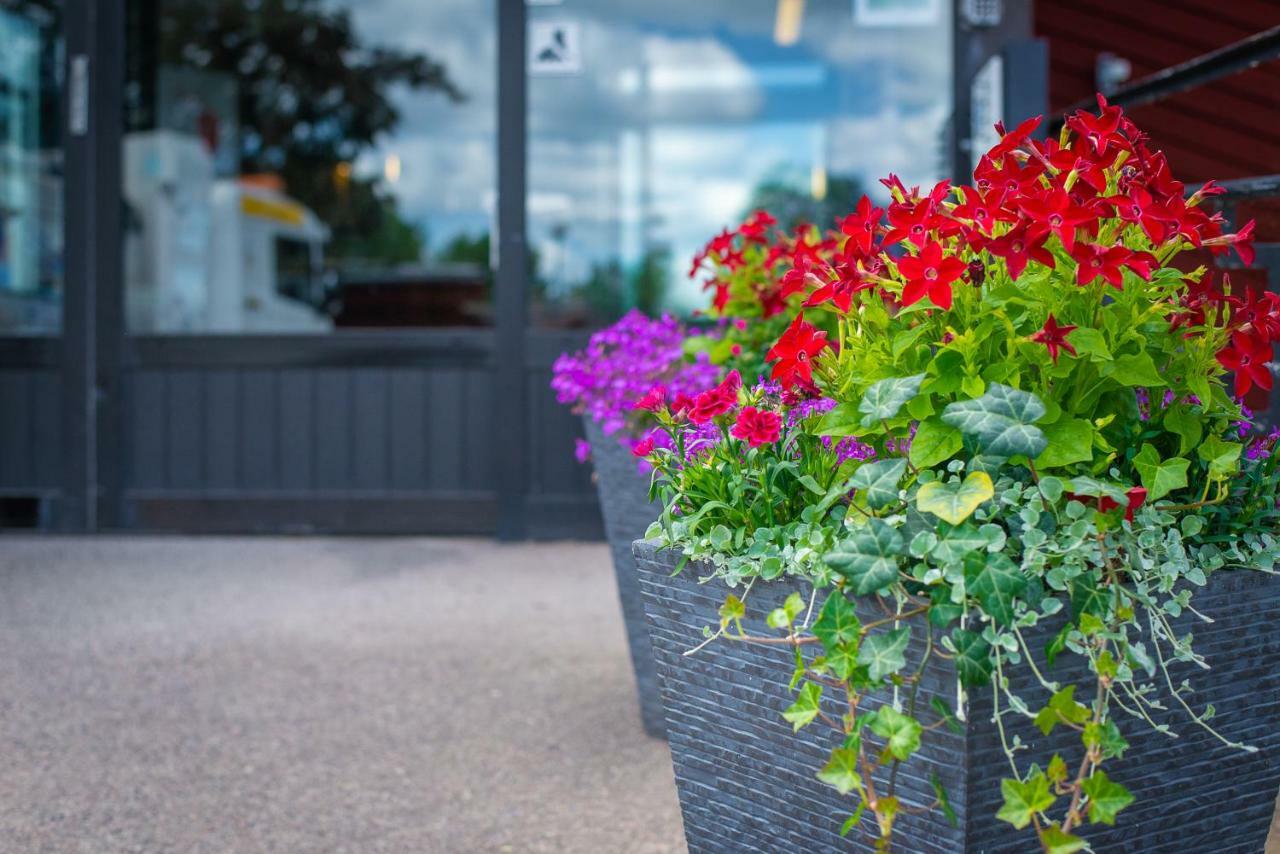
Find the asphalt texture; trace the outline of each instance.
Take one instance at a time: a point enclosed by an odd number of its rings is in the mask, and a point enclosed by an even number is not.
[[[604,544],[501,545],[481,540],[407,539],[4,538],[0,540],[0,852],[627,852],[680,852],[684,847],[667,746],[642,734],[608,554]]]

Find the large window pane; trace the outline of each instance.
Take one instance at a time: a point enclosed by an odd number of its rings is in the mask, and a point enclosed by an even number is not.
[[[530,8],[530,150],[528,216],[534,266],[533,322],[545,326],[596,325],[631,307],[686,311],[705,303],[698,284],[685,278],[689,259],[701,243],[757,206],[769,207],[783,222],[802,220],[828,226],[864,191],[886,200],[878,179],[893,170],[909,184],[933,181],[946,174],[944,136],[950,105],[950,4],[941,0],[579,0]]]
[[[63,164],[60,114],[63,60],[60,4],[49,0],[0,0],[0,131],[0,335],[56,334],[60,327],[63,290]]]
[[[126,305],[131,333],[325,332],[343,328],[480,325],[490,322],[489,249],[495,174],[495,4],[491,2],[418,2],[414,0],[132,0],[128,31],[124,191],[127,210]]]

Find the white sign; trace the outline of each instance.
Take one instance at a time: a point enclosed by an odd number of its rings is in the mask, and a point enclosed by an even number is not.
[[[581,27],[578,21],[533,21],[529,23],[528,42],[528,66],[530,74],[541,75],[572,74],[580,73],[582,69],[581,40]]]
[[[896,27],[933,25],[939,21],[941,12],[941,0],[853,0],[853,12],[856,25],[868,27]]]

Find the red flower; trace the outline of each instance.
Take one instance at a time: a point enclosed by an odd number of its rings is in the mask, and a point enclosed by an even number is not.
[[[952,216],[957,219],[970,221],[974,227],[986,233],[990,233],[996,221],[1012,222],[1017,218],[1003,207],[1004,191],[989,191],[981,194],[977,190],[966,193],[966,203],[956,207],[952,212]]]
[[[1091,283],[1100,275],[1117,290],[1123,290],[1123,272],[1121,268],[1129,263],[1133,254],[1122,246],[1105,247],[1093,244],[1079,244],[1071,250],[1071,255],[1078,265],[1076,280],[1078,285],[1083,286]]]
[[[905,256],[898,261],[899,272],[907,279],[902,296],[903,306],[909,306],[928,296],[934,305],[944,310],[950,309],[952,302],[951,283],[960,277],[967,268],[964,262],[953,256],[944,256],[943,246],[937,242],[928,242],[917,256]]]
[[[1048,235],[1048,231],[1032,231],[1028,225],[1023,224],[1016,227],[1009,232],[989,242],[987,248],[992,254],[1005,259],[1011,278],[1016,279],[1020,276],[1029,260],[1033,260],[1051,268],[1055,266],[1054,256],[1044,245]]]
[[[647,457],[652,451],[654,447],[654,440],[650,437],[645,437],[635,443],[632,447],[631,451],[633,455],[639,458]]]
[[[848,237],[844,247],[844,252],[849,253],[851,247],[856,247],[860,253],[865,255],[870,253],[876,229],[884,212],[881,208],[874,207],[869,197],[863,195],[854,213],[844,218],[840,223],[841,232]]]
[[[826,334],[797,316],[796,318],[766,355],[767,360],[776,362],[772,370],[772,378],[779,381],[786,389],[798,385],[812,386],[812,359],[828,346]]]
[[[1144,504],[1148,495],[1147,489],[1141,486],[1135,486],[1126,491],[1126,493],[1128,499],[1125,514],[1126,521],[1133,522],[1134,516],[1134,512]]]
[[[775,411],[759,410],[748,405],[740,411],[736,422],[730,431],[732,436],[747,441],[751,447],[757,447],[761,445],[776,442],[780,436],[782,419]]]
[[[1118,215],[1127,222],[1140,224],[1143,230],[1154,244],[1162,244],[1169,231],[1169,224],[1177,220],[1166,206],[1154,200],[1151,194],[1141,187],[1134,186],[1127,195],[1110,197],[1105,200],[1114,206]]]
[[[765,211],[759,210],[753,214],[739,227],[738,232],[748,241],[763,244],[769,242],[766,236],[768,228],[776,224],[776,219]]]
[[[1067,192],[1059,188],[1053,188],[1036,197],[1023,200],[1020,206],[1022,211],[1034,222],[1057,235],[1067,250],[1071,251],[1075,243],[1075,233],[1079,226],[1096,221],[1097,217],[1094,212],[1075,203]]]
[[[1064,350],[1073,356],[1077,355],[1075,348],[1065,339],[1068,334],[1079,327],[1072,325],[1059,325],[1053,315],[1050,313],[1042,329],[1031,336],[1031,341],[1045,345],[1055,365],[1059,356],[1059,349]]]
[[[1237,398],[1242,398],[1254,386],[1267,390],[1272,389],[1273,379],[1267,364],[1272,357],[1272,346],[1262,338],[1240,331],[1232,333],[1231,343],[1217,354],[1217,361],[1235,374],[1235,393]]]
[[[1036,116],[1023,121],[1012,131],[1006,133],[1002,121],[995,125],[996,132],[1001,134],[1001,139],[993,148],[988,151],[986,156],[994,161],[1000,159],[1003,155],[1020,147],[1038,127],[1042,123],[1043,116]]]
[[[704,424],[732,409],[737,401],[737,393],[741,386],[741,376],[735,369],[715,388],[701,393],[694,398],[689,410],[689,420],[695,424]]]
[[[632,408],[638,410],[646,410],[652,412],[656,412],[665,407],[666,403],[667,390],[665,386],[659,384],[654,386],[643,396],[634,403]]]
[[[1077,501],[1087,506],[1091,505],[1100,512],[1107,512],[1116,509],[1120,506],[1118,502],[1109,496],[1084,496],[1073,493],[1067,493],[1067,499]],[[1143,486],[1133,486],[1125,492],[1127,498],[1125,512],[1125,519],[1132,523],[1134,516],[1134,512],[1144,504],[1149,493]]]
[[[1096,155],[1101,156],[1111,144],[1125,145],[1125,139],[1118,133],[1122,117],[1122,109],[1117,106],[1108,106],[1105,96],[1097,95],[1100,115],[1096,116],[1081,109],[1067,120],[1066,125],[1090,143]]]

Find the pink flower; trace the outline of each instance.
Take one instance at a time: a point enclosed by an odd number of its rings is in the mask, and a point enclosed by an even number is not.
[[[653,450],[654,446],[654,440],[650,437],[646,437],[638,441],[633,445],[631,450],[633,455],[639,458],[647,457]]]
[[[747,441],[752,448],[775,442],[780,438],[781,424],[781,417],[775,412],[757,409],[751,405],[743,408],[730,432],[732,436]]]

